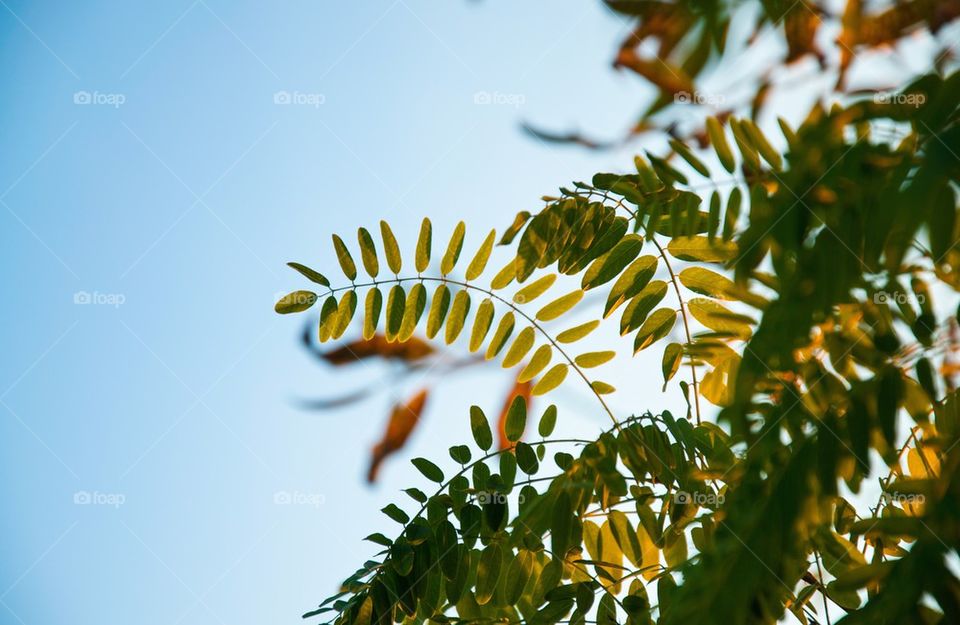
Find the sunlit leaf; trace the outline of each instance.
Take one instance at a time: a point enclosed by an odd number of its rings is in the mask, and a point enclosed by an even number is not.
[[[501,319],[488,346],[484,357],[489,360],[497,356],[508,341],[513,331],[515,324],[515,317],[512,311],[508,311]]]
[[[459,258],[462,249],[465,231],[465,223],[461,220],[455,227],[447,248],[441,262],[441,273],[446,275],[452,272]]]
[[[430,310],[428,316],[426,330],[427,338],[432,339],[440,330],[445,320],[450,303],[451,298],[449,288],[444,284],[440,284],[436,290],[432,298]]]
[[[533,328],[528,326],[522,329],[508,350],[501,365],[505,368],[513,367],[522,360],[533,346],[535,334]]]
[[[385,220],[380,221],[381,236],[384,247],[384,251],[389,269],[393,274],[399,274],[402,268],[402,258],[398,243],[389,225]]]
[[[363,338],[368,341],[372,339],[377,331],[383,300],[381,291],[377,287],[373,287],[367,293],[365,304]]]
[[[454,342],[460,334],[465,324],[466,318],[469,313],[470,305],[470,299],[469,294],[466,289],[461,289],[454,297],[453,302],[446,325],[445,343],[450,344]]]
[[[347,278],[352,281],[356,279],[357,275],[357,270],[353,259],[348,249],[342,239],[337,235],[333,233],[332,238],[337,258],[342,270]]]
[[[469,344],[469,351],[474,352],[480,349],[488,333],[491,326],[494,313],[494,306],[491,298],[485,298],[479,305],[475,316]]]
[[[486,266],[493,248],[496,234],[495,230],[492,229],[481,245],[468,266],[466,273],[466,279],[470,281],[474,280],[482,274]]]
[[[662,308],[653,312],[642,325],[637,333],[634,344],[634,353],[641,351],[655,342],[668,335],[675,323],[676,319],[676,311],[671,309]]]
[[[513,297],[513,301],[519,304],[529,303],[544,293],[553,285],[557,278],[556,274],[547,274],[519,290]]]
[[[566,378],[568,371],[568,366],[565,364],[556,364],[533,386],[532,395],[537,396],[545,394],[559,386]]]
[[[416,272],[421,273],[426,270],[429,265],[431,257],[432,231],[432,225],[429,219],[425,218],[422,221],[416,248],[415,261]]]
[[[366,271],[371,278],[376,278],[379,271],[379,264],[375,244],[371,235],[367,229],[362,227],[358,229],[358,240],[361,252],[361,259]]]
[[[302,264],[294,262],[289,262],[286,264],[313,282],[330,288],[330,284],[327,278],[318,272]]]
[[[576,364],[583,368],[590,368],[599,366],[608,362],[614,358],[617,353],[613,351],[600,351],[596,352],[590,352],[579,355],[574,359]]]
[[[584,291],[579,288],[547,304],[536,313],[536,318],[541,321],[551,321],[561,316],[575,306],[584,297]]]
[[[470,420],[471,430],[475,441],[478,446],[485,451],[490,449],[493,444],[492,434],[487,417],[478,406],[471,406],[470,411]]]
[[[559,343],[571,343],[581,339],[588,335],[599,326],[600,322],[599,320],[592,320],[559,333],[556,338]]]
[[[518,375],[518,381],[525,382],[530,380],[535,377],[548,366],[552,357],[552,349],[550,345],[544,344],[537,349],[526,366],[521,371]]]
[[[312,307],[318,298],[317,294],[309,291],[302,290],[298,290],[284,296],[275,303],[275,312],[282,314],[298,313],[307,310]]]

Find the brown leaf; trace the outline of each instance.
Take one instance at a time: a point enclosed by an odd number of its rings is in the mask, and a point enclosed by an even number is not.
[[[531,381],[525,382],[516,382],[511,390],[504,403],[498,421],[498,449],[503,450],[513,446],[511,442],[507,439],[505,431],[506,419],[509,408],[514,398],[518,396],[523,397],[527,403],[529,410],[532,389],[533,385]]]
[[[422,359],[432,354],[434,350],[428,343],[414,336],[403,342],[388,342],[383,334],[376,334],[369,340],[362,339],[345,344],[320,354],[320,357],[335,366],[347,365],[367,358],[376,357],[412,362]]]
[[[403,404],[396,404],[393,408],[383,438],[372,448],[372,457],[367,479],[369,483],[375,482],[381,463],[390,455],[401,449],[418,423],[426,401],[428,393],[428,389],[423,389]]]

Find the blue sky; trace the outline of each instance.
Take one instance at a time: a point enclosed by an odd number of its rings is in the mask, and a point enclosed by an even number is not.
[[[627,152],[590,153],[541,145],[518,132],[522,118],[566,128],[581,124],[599,135],[616,135],[628,125],[645,87],[607,68],[621,24],[597,2],[497,3],[396,1],[355,3],[186,1],[53,3],[0,1],[3,100],[0,122],[0,248],[4,294],[0,375],[3,516],[0,522],[0,623],[215,623],[296,622],[373,551],[359,539],[390,524],[377,510],[418,479],[404,459],[387,463],[383,483],[370,490],[362,481],[369,447],[380,433],[391,401],[435,379],[411,380],[355,407],[330,414],[303,412],[294,401],[382,380],[374,365],[341,376],[317,366],[297,345],[302,319],[280,318],[271,309],[276,294],[303,284],[283,263],[294,259],[325,269],[333,260],[328,237],[387,218],[409,250],[421,215],[429,215],[443,237],[461,217],[469,222],[468,248],[491,227],[503,228],[516,211],[539,207],[539,196],[600,169],[630,167]],[[446,446],[467,439],[467,392],[483,383],[486,410],[496,413],[510,378],[497,368],[445,381],[432,396],[427,414],[406,455],[445,456]],[[580,394],[559,395],[571,408],[560,429],[594,432],[605,423]],[[290,493],[299,504],[275,504],[276,493]],[[477,92],[491,93],[492,105],[476,104]]]
[[[421,216],[431,216],[440,242],[460,219],[468,221],[467,250],[473,250],[491,227],[504,228],[518,210],[537,210],[540,196],[600,170],[626,171],[638,146],[601,153],[545,145],[519,132],[522,119],[560,130],[580,127],[599,137],[618,137],[629,125],[650,88],[608,68],[624,25],[597,1],[565,0],[543,3],[394,0],[360,2],[183,0],[62,3],[0,0],[0,78],[4,86],[0,124],[0,272],[3,294],[0,373],[0,492],[6,513],[0,519],[0,623],[294,623],[375,551],[360,538],[391,527],[378,508],[400,499],[399,489],[421,482],[405,459],[393,458],[375,489],[362,483],[370,447],[379,437],[392,401],[426,385],[434,388],[423,423],[402,456],[446,457],[447,446],[468,440],[468,397],[495,415],[512,381],[496,366],[441,380],[432,372],[384,387],[384,368],[370,363],[342,373],[318,366],[297,344],[304,320],[274,315],[276,295],[305,285],[284,263],[293,259],[323,270],[334,266],[330,235],[389,220],[406,250],[412,249]],[[659,352],[641,365],[618,359],[604,378],[630,391],[611,400],[617,412],[678,406],[676,393],[660,396]],[[593,434],[608,424],[583,393],[566,385],[557,394],[563,435]],[[379,391],[372,400],[332,413],[305,412],[296,401],[373,385]],[[772,106],[779,114],[806,108],[796,99]]]

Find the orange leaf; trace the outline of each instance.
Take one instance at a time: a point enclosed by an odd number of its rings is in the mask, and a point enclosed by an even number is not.
[[[427,389],[423,389],[403,404],[396,404],[393,408],[383,438],[372,448],[372,458],[367,478],[369,483],[375,482],[381,464],[386,458],[402,448],[418,423],[426,401],[428,393]]]
[[[410,362],[422,359],[433,353],[433,348],[426,342],[416,337],[412,337],[405,342],[388,342],[383,334],[377,334],[368,340],[362,339],[344,344],[319,355],[330,364],[337,366],[345,365],[368,358],[379,356],[383,358],[400,360]]]

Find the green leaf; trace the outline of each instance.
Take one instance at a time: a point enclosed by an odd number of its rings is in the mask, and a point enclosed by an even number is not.
[[[420,490],[416,488],[407,488],[409,489],[404,489],[404,493],[411,497],[415,501],[422,504],[426,503],[428,499],[427,495]]]
[[[402,268],[402,258],[397,241],[389,225],[386,221],[380,220],[381,237],[384,245],[384,251],[389,269],[393,274],[399,274]]]
[[[505,345],[512,333],[515,325],[515,317],[512,311],[508,311],[501,319],[488,346],[484,357],[489,360],[497,356]]]
[[[708,242],[712,245],[716,238],[720,223],[720,215],[721,199],[718,191],[715,190],[711,195],[708,217],[708,232],[707,236]]]
[[[626,514],[619,510],[611,510],[609,516],[610,529],[623,554],[634,567],[639,568],[644,565],[642,555],[642,548],[637,533],[632,526]]]
[[[681,271],[678,278],[683,285],[696,293],[725,300],[738,300],[755,307],[760,308],[765,307],[767,303],[765,299],[738,286],[732,281],[725,277],[710,270],[700,267],[691,267]]]
[[[630,234],[625,236],[606,254],[595,260],[584,274],[581,285],[584,290],[589,290],[605,283],[617,276],[639,255],[643,244],[643,238],[635,234]]]
[[[638,294],[649,282],[655,273],[658,265],[658,257],[650,255],[645,255],[635,260],[620,276],[612,288],[607,300],[603,317],[607,317],[619,307],[622,303]]]
[[[475,441],[479,448],[485,451],[489,450],[492,446],[493,442],[492,434],[488,419],[481,409],[477,406],[471,406],[470,411],[470,424],[472,433]]]
[[[538,432],[540,436],[545,438],[551,435],[555,427],[557,416],[557,405],[551,404],[544,412],[540,419],[538,426]]]
[[[459,258],[462,249],[465,232],[465,223],[461,221],[456,225],[450,240],[446,251],[441,262],[441,274],[446,275],[452,272]]]
[[[300,290],[289,293],[276,302],[275,307],[275,312],[282,314],[298,313],[307,310],[313,306],[318,298],[317,294],[310,291]]]
[[[319,330],[318,335],[320,342],[326,342],[330,337],[338,309],[338,304],[335,296],[331,295],[325,299],[321,309],[318,327]]]
[[[599,366],[608,362],[614,358],[617,353],[614,351],[599,351],[595,352],[590,352],[579,355],[575,359],[575,363],[582,368],[591,368]]]
[[[472,281],[479,277],[483,272],[486,266],[493,248],[496,234],[495,230],[492,229],[478,250],[468,266],[466,273],[466,280]]]
[[[664,380],[663,390],[665,391],[667,383],[671,380],[678,370],[682,359],[683,349],[679,343],[669,343],[664,351],[662,361],[662,369]]]
[[[543,395],[559,386],[566,378],[568,371],[568,366],[562,363],[553,366],[537,383],[533,388],[531,392],[533,396]]]
[[[548,366],[552,357],[552,349],[549,344],[544,344],[537,349],[529,362],[517,376],[517,382],[522,383],[529,381],[538,375],[542,370]]]
[[[541,295],[553,285],[557,278],[557,274],[547,274],[519,290],[513,297],[513,301],[519,304],[524,304],[532,301]]]
[[[381,511],[394,521],[404,525],[409,522],[409,516],[395,504],[391,503],[384,507]]]
[[[286,264],[313,282],[329,288],[330,284],[327,278],[314,270],[299,263],[293,262],[289,262]]]
[[[528,475],[533,475],[538,471],[539,463],[536,453],[529,444],[522,442],[517,442],[515,449],[517,464],[522,471]]]
[[[734,313],[712,299],[702,298],[693,298],[687,304],[692,316],[708,328],[724,335],[743,340],[749,339],[752,334],[752,326],[754,320],[748,316]]]
[[[595,329],[599,326],[600,320],[592,320],[569,329],[558,334],[556,338],[557,342],[567,344],[572,343],[585,337],[591,333]]]
[[[358,230],[358,240],[361,252],[361,259],[366,271],[371,278],[376,278],[379,271],[379,263],[373,238],[367,229],[361,227]]]
[[[491,599],[496,589],[499,579],[502,560],[501,547],[496,543],[491,543],[481,553],[477,569],[477,579],[475,591],[476,602],[480,605],[486,605]]]
[[[708,117],[706,121],[706,126],[710,141],[713,146],[722,165],[730,173],[734,173],[736,165],[732,150],[726,138],[723,127],[717,118],[713,117]]]
[[[506,575],[504,600],[506,604],[512,606],[516,605],[522,596],[524,590],[532,577],[536,558],[534,553],[525,549],[520,549],[515,557],[511,559]]]
[[[415,257],[415,267],[417,272],[421,273],[426,270],[429,265],[431,254],[432,230],[432,224],[428,218],[424,218],[422,221],[417,243]]]
[[[734,235],[740,212],[740,208],[742,200],[742,193],[738,187],[734,187],[730,192],[724,218],[723,239],[728,242]]]
[[[705,177],[710,177],[710,171],[690,150],[686,145],[681,142],[674,139],[670,139],[669,143],[679,156],[685,160],[692,168]]]
[[[527,410],[526,401],[522,396],[518,395],[513,398],[508,410],[505,421],[504,430],[507,440],[511,442],[516,442],[522,437],[525,430],[526,424]]]
[[[731,241],[724,242],[715,240],[711,241],[708,237],[700,236],[694,237],[678,237],[671,239],[667,246],[667,251],[675,257],[681,260],[699,262],[724,263],[736,258],[738,254],[738,245]]]
[[[675,323],[676,319],[676,311],[668,308],[662,308],[653,312],[642,325],[636,336],[634,344],[634,353],[641,351],[655,342],[668,335]]]
[[[515,215],[514,221],[512,223],[503,234],[499,242],[499,245],[510,245],[516,236],[522,229],[531,216],[530,212],[526,211],[521,211]]]
[[[491,288],[494,290],[499,290],[504,288],[510,284],[516,277],[516,259],[512,259],[495,275],[491,282]]]
[[[404,289],[399,285],[394,285],[391,289],[388,294],[386,310],[386,339],[391,342],[397,339],[403,320],[405,311],[406,295]]]
[[[474,352],[479,349],[488,333],[491,326],[494,313],[494,306],[491,298],[485,298],[480,304],[477,309],[471,334],[469,345],[469,351]]]
[[[519,333],[507,352],[502,363],[502,368],[509,368],[514,366],[520,362],[533,346],[535,334],[533,328],[528,326]]]
[[[455,294],[446,326],[445,343],[452,344],[460,334],[465,324],[466,318],[469,313],[470,305],[470,299],[469,294],[466,289],[462,289]]]
[[[746,132],[740,120],[730,116],[729,121],[735,140],[739,148],[745,164],[750,168],[756,171],[760,171],[760,165],[759,156],[755,147]]]
[[[780,153],[774,149],[762,132],[753,121],[745,118],[741,122],[742,126],[746,132],[753,144],[768,163],[776,170],[782,169],[783,162]]]
[[[365,302],[365,308],[363,334],[364,340],[371,340],[376,333],[383,301],[382,294],[378,287],[373,287],[367,294]]]
[[[551,321],[561,316],[575,306],[584,297],[584,290],[578,289],[569,293],[554,300],[539,310],[536,314],[537,319],[543,321]]]
[[[356,279],[357,275],[357,270],[353,259],[348,249],[342,239],[337,235],[333,233],[332,237],[337,257],[342,270],[347,278],[352,281]]]
[[[650,313],[664,298],[667,292],[667,284],[659,279],[651,282],[638,294],[632,298],[624,311],[621,319],[620,330],[621,335],[625,335],[637,328],[645,321]]]
[[[605,382],[597,380],[590,383],[591,388],[599,395],[611,394],[617,390],[613,386]]]
[[[431,339],[438,333],[444,322],[451,299],[449,289],[445,284],[441,284],[435,292],[432,299],[431,306],[428,316],[426,331],[427,338]]]
[[[444,474],[436,465],[427,459],[418,457],[411,460],[412,463],[428,480],[439,483],[443,483],[444,479]]]
[[[415,283],[407,294],[405,308],[402,320],[398,334],[398,338],[401,342],[409,340],[412,336],[421,318],[425,308],[427,296],[426,289],[422,283]]]
[[[456,445],[449,448],[449,454],[454,461],[462,465],[467,465],[470,461],[472,456],[469,448],[465,445]]]
[[[340,299],[336,316],[336,320],[331,330],[331,339],[339,339],[345,332],[354,316],[357,304],[357,299],[356,292],[352,290],[347,290]]]

